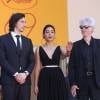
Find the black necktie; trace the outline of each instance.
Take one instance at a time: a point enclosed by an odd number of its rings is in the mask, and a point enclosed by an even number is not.
[[[19,38],[21,37],[18,35],[16,35],[17,41],[17,48],[20,49],[21,47]]]

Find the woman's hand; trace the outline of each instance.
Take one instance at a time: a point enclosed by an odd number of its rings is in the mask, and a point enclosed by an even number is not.
[[[37,84],[34,88],[34,94],[37,95],[39,91],[38,88]]]
[[[72,42],[68,42],[67,49],[67,54],[70,58],[71,51],[73,46],[73,43]]]

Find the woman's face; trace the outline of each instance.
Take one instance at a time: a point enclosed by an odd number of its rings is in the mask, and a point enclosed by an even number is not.
[[[49,42],[54,40],[55,38],[55,30],[51,27],[47,27],[44,34],[42,35],[44,35],[44,39]]]

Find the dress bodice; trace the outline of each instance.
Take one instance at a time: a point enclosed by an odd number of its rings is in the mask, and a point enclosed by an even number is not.
[[[53,53],[52,58],[49,57],[48,54],[47,54],[42,46],[40,46],[39,49],[40,61],[41,59],[42,66],[53,65],[59,65],[61,52],[60,46],[57,46]]]

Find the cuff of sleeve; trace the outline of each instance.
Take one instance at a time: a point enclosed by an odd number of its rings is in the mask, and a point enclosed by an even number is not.
[[[15,78],[18,74],[18,72],[17,72],[12,76],[15,76]]]
[[[24,72],[26,75],[27,77],[29,74],[29,72],[28,71],[24,71]]]

